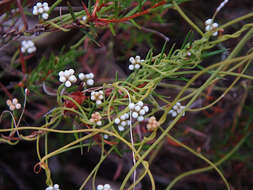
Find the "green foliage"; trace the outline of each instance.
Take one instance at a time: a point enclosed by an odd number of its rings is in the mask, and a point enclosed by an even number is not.
[[[248,40],[253,37],[253,24],[246,24],[239,30],[231,34],[226,34],[213,38],[212,31],[204,33],[183,11],[178,5],[186,0],[166,1],[159,6],[152,9],[149,13],[155,14],[154,21],[164,22],[158,12],[170,8],[175,9],[195,31],[201,36],[196,40],[193,31],[188,32],[180,48],[170,47],[165,43],[160,53],[156,55],[150,50],[141,65],[141,69],[133,71],[128,77],[121,79],[116,76],[115,81],[91,88],[84,88],[77,99],[71,93],[77,92],[77,85],[66,90],[63,84],[58,87],[56,100],[57,106],[45,115],[45,123],[40,126],[19,126],[20,122],[15,126],[8,129],[0,129],[1,134],[7,132],[14,133],[19,131],[17,143],[21,140],[37,141],[36,148],[39,161],[38,165],[46,171],[46,184],[49,186],[53,184],[48,161],[52,157],[77,148],[83,152],[83,148],[87,147],[89,151],[92,146],[99,146],[101,155],[100,160],[80,187],[82,190],[90,178],[94,187],[96,175],[103,161],[112,153],[122,157],[128,152],[132,152],[134,164],[123,180],[120,189],[125,189],[130,178],[134,173],[134,181],[128,189],[133,189],[146,175],[150,180],[151,188],[155,190],[155,181],[150,168],[156,154],[161,150],[165,139],[169,139],[180,147],[188,151],[208,165],[207,167],[192,170],[184,173],[173,179],[166,189],[171,189],[178,181],[187,176],[215,169],[224,182],[226,188],[231,189],[219,166],[228,159],[239,159],[235,153],[249,137],[249,127],[252,123],[252,116],[248,120],[243,132],[243,136],[236,145],[221,158],[215,157],[224,153],[223,149],[216,154],[211,160],[219,160],[213,163],[205,156],[179,141],[170,135],[171,131],[182,117],[184,113],[199,112],[214,106],[218,102],[232,89],[241,78],[253,80],[252,76],[245,74],[247,69],[253,58],[253,52],[250,50],[243,54],[241,52]],[[84,52],[78,49],[86,38],[98,45],[96,38],[99,30],[109,27],[114,36],[118,35],[120,30],[127,30],[131,27],[137,27],[130,35],[135,34],[136,38],[131,38],[125,45],[127,49],[133,48],[136,43],[148,42],[152,48],[153,42],[149,34],[138,34],[142,22],[148,22],[149,14],[142,15],[136,19],[129,16],[141,14],[143,10],[149,10],[144,5],[145,1],[137,1],[137,5],[133,5],[133,1],[118,0],[103,7],[97,12],[97,17],[93,17],[86,22],[79,19],[86,14],[84,10],[75,13],[69,3],[68,8],[70,13],[65,14],[42,23],[51,29],[67,32],[75,20],[75,27],[79,26],[84,36],[66,52],[63,48],[58,55],[51,54],[49,58],[42,57],[40,62],[27,77],[27,87],[39,94],[39,88],[43,82],[58,84],[58,72],[70,68],[78,70],[79,66],[77,60]],[[143,126],[147,121],[141,123],[131,118],[129,127],[123,132],[119,131],[114,123],[115,119],[126,113],[132,113],[128,106],[131,102],[136,103],[140,101],[145,102],[151,109],[145,117],[158,116],[159,125],[157,129],[147,132],[142,138],[132,131]],[[204,97],[207,89],[219,81],[227,78],[233,76],[233,80],[227,87],[219,89],[221,95],[206,105],[192,108],[193,103]],[[228,51],[220,43],[244,35],[241,40],[230,54],[219,62],[206,65],[202,64],[204,60]],[[47,148],[50,140],[49,133],[59,133],[60,148],[52,150]],[[105,95],[101,104],[97,105],[90,97],[89,93],[95,90],[103,90]],[[176,102],[185,102],[184,109],[173,118],[169,114]],[[103,125],[100,127],[90,120],[94,112],[99,112],[102,117]],[[246,15],[222,25],[219,29],[223,29],[249,17],[253,17],[252,13]],[[87,8],[91,14],[96,6],[112,1],[99,1],[99,5],[89,0]],[[173,89],[176,93],[175,97],[169,97],[159,91],[159,89]],[[211,120],[203,119],[196,122],[198,127],[202,128]],[[43,154],[40,149],[39,142],[42,137],[45,142]],[[24,135],[21,131],[37,131],[36,135]],[[207,78],[196,87],[195,82],[203,76]],[[0,138],[1,142],[13,143],[9,139]],[[150,7],[162,2],[150,1]],[[224,142],[229,142],[230,135],[226,135]],[[62,0],[58,0],[52,7],[58,5]],[[64,127],[58,128],[61,122],[65,123]],[[177,81],[178,83],[172,84],[167,80]],[[245,161],[248,157],[240,157],[241,161]],[[105,134],[109,136],[109,140],[104,139]],[[66,102],[71,102],[71,106],[67,106]],[[63,138],[68,134],[68,139]],[[135,175],[138,168],[138,176]],[[240,67],[239,73],[236,71]],[[79,101],[80,96],[83,100]]]
[[[29,74],[28,79],[28,83],[27,85],[29,89],[36,91],[40,88],[38,85],[45,81],[49,80],[53,77],[52,76],[56,77],[56,80],[58,80],[58,74],[59,72],[68,68],[77,68],[78,64],[77,59],[79,57],[83,54],[83,51],[72,49],[71,49],[66,52],[65,52],[63,47],[58,56],[51,54],[49,58],[43,57],[42,58],[40,62],[34,70]]]

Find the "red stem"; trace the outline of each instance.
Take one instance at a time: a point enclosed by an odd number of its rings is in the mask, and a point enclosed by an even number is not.
[[[99,0],[96,0],[96,2],[92,13],[92,17],[95,18],[96,18],[96,14],[99,4]]]
[[[81,3],[85,11],[88,18],[92,16],[90,15],[88,10],[84,2],[82,0]]]
[[[96,20],[101,22],[110,23],[116,23],[128,21],[135,18],[143,15],[148,13],[153,9],[158,7],[166,3],[164,0],[162,1],[158,3],[157,3],[151,7],[143,11],[130,16],[119,19],[111,19],[97,18]]]
[[[111,2],[107,2],[109,3],[102,3],[99,7],[98,5],[97,12],[101,10],[101,8],[108,6],[114,3]]]

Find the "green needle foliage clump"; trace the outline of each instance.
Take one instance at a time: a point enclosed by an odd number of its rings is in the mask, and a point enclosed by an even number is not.
[[[191,31],[187,36],[181,48],[169,47],[166,41],[160,53],[156,55],[150,50],[141,64],[141,68],[131,73],[128,77],[121,79],[116,77],[114,81],[102,84],[92,88],[81,88],[74,87],[66,90],[63,84],[58,87],[55,99],[56,106],[46,114],[44,124],[40,126],[21,126],[19,121],[17,125],[12,121],[12,127],[8,129],[0,129],[1,133],[9,132],[13,137],[16,132],[17,137],[14,143],[3,136],[0,141],[11,144],[15,144],[22,140],[36,141],[36,148],[39,161],[35,168],[44,168],[46,175],[46,183],[49,187],[53,184],[47,160],[55,156],[74,149],[100,145],[100,160],[80,187],[82,190],[91,178],[95,190],[95,181],[98,170],[105,159],[112,153],[121,156],[126,152],[132,152],[133,166],[122,181],[120,189],[134,189],[136,185],[142,181],[145,176],[149,178],[152,189],[155,189],[155,181],[151,171],[150,166],[156,155],[161,149],[165,138],[169,138],[179,146],[189,151],[194,155],[207,163],[207,167],[186,172],[173,180],[166,189],[170,189],[181,179],[186,176],[214,169],[220,176],[229,190],[230,186],[219,167],[225,161],[239,148],[248,136],[247,133],[236,146],[217,162],[212,162],[202,154],[189,147],[170,135],[170,132],[185,112],[186,115],[205,110],[213,106],[223,98],[236,84],[241,79],[253,79],[251,75],[245,74],[253,58],[253,52],[250,48],[244,55],[241,53],[244,46],[253,36],[253,23],[245,23],[239,30],[231,34],[221,34],[217,37],[213,37],[213,31],[204,33],[183,11],[178,5],[185,1],[138,1],[136,7],[132,9],[126,9],[132,6],[132,1],[98,1],[94,2],[88,1],[87,10],[75,12],[68,6],[70,12],[42,23],[50,31],[59,30],[67,33],[76,24],[83,33],[83,37],[67,51],[62,50],[57,57],[52,54],[48,59],[42,58],[39,64],[27,76],[27,88],[39,94],[39,86],[43,83],[58,84],[58,73],[70,67],[78,70],[77,58],[85,53],[79,48],[87,38],[95,43],[96,33],[99,27],[109,27],[113,34],[117,35],[116,23],[124,25],[124,22],[131,22],[135,27],[140,27],[134,19],[145,14],[161,11],[170,8],[174,8],[198,34],[199,38],[194,41],[191,37]],[[150,108],[145,120],[141,123],[130,117],[131,124],[123,131],[119,131],[115,125],[114,120],[131,111],[128,105],[142,101]],[[206,98],[206,89],[231,76],[233,80],[223,89],[221,95],[210,103],[202,107],[191,107],[197,100]],[[242,36],[240,41],[224,60],[216,63],[206,65],[202,62],[210,57],[224,53],[227,49],[213,50],[214,47],[220,47],[222,43]],[[142,138],[138,138],[133,130],[143,124],[147,125],[148,119],[155,115],[159,123],[159,127]],[[51,133],[67,135],[73,135],[73,140],[52,151],[47,149]],[[239,22],[253,17],[252,12],[219,26],[215,31],[221,31]],[[104,94],[102,104],[98,105],[90,98],[90,91],[102,90]],[[177,102],[184,102],[183,110],[173,118],[169,114]],[[99,112],[102,118],[102,126],[96,125],[90,120],[94,112]],[[164,95],[159,89],[170,88],[176,92],[176,96],[172,98]],[[65,129],[60,124],[69,118],[72,125]],[[63,1],[58,0],[51,7],[49,13]],[[195,82],[205,75],[205,81],[197,86]],[[43,138],[45,143],[43,152],[40,148],[39,143]],[[143,9],[145,2],[149,2],[151,8]],[[92,16],[94,9],[98,9],[97,14]],[[133,183],[129,183],[132,174],[134,178]],[[87,16],[87,20],[81,20],[82,16]],[[171,81],[179,83],[174,85]],[[104,138],[105,134],[110,139]],[[136,175],[137,168],[140,172]]]

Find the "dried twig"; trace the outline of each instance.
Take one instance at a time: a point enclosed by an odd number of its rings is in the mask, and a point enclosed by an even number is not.
[[[21,14],[24,26],[25,30],[27,30],[28,29],[28,25],[27,20],[25,16],[23,8],[20,0],[16,0],[19,10],[20,14]]]

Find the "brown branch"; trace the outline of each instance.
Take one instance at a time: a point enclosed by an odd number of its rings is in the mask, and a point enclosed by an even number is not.
[[[7,96],[11,99],[14,97],[12,95],[5,86],[0,82],[0,87],[2,90],[3,91],[4,91]]]
[[[23,22],[25,30],[29,29],[28,28],[27,20],[25,16],[23,8],[21,3],[20,0],[17,0],[17,4],[19,9],[19,11],[22,17]]]

